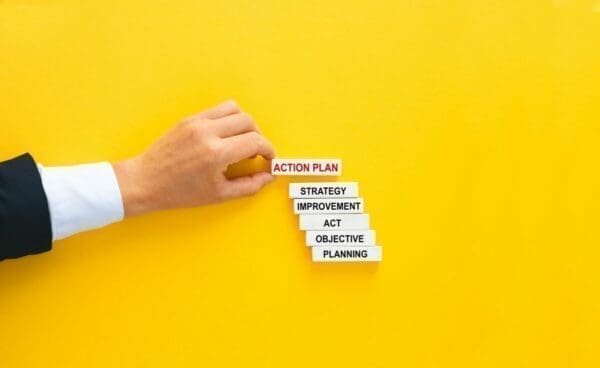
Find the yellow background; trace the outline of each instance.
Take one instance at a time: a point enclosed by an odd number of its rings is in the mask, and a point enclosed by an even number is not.
[[[459,367],[596,367],[600,365],[600,192],[600,4],[597,0],[431,1],[114,1],[0,0],[0,156],[3,160],[28,150],[45,166],[120,159],[139,153],[180,118],[231,97],[255,118],[283,157],[340,157],[344,163],[343,180],[357,180],[385,259],[380,265],[313,265],[287,195],[288,178],[280,178],[256,197],[205,208],[158,213],[133,219],[56,243],[51,253],[0,263],[0,367],[140,366]]]

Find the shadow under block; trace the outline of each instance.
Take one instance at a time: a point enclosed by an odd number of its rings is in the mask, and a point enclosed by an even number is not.
[[[273,175],[302,176],[337,176],[341,175],[342,169],[342,163],[340,159],[273,159],[271,162],[271,172]]]
[[[376,244],[375,234],[375,230],[349,230],[327,231],[316,231],[312,230],[306,232],[306,246],[373,246]]]
[[[299,217],[300,230],[341,230],[345,229],[364,230],[369,230],[370,219],[369,214],[333,214],[305,215],[301,214]]]
[[[289,198],[353,198],[358,197],[358,182],[314,182],[310,183],[289,183]]]
[[[324,247],[312,247],[312,258],[313,262],[380,262],[382,258],[382,250],[380,246],[360,246],[343,247],[345,246],[337,247],[328,246]]]
[[[294,199],[294,214],[325,214],[329,213],[333,214],[350,213],[364,213],[364,200],[361,198],[321,198],[317,199]]]

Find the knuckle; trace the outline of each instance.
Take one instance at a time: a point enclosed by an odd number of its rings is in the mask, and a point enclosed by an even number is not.
[[[212,158],[216,158],[220,152],[221,151],[221,147],[218,141],[207,141],[205,145],[205,150],[207,155],[208,155]]]
[[[185,125],[194,123],[199,118],[195,115],[191,115],[185,117],[180,121],[182,125]]]
[[[240,112],[240,116],[242,120],[248,122],[252,122],[254,121],[252,115],[246,112],[242,112],[241,114]]]
[[[255,145],[255,149],[258,150],[262,150],[266,145],[265,140],[259,133],[255,132],[253,132],[254,137],[253,141]]]
[[[258,132],[254,131],[248,133],[251,141],[252,142],[257,146],[261,144],[262,142],[262,137]]]
[[[247,128],[253,128],[255,127],[255,123],[254,120],[251,115],[245,112],[243,112],[242,115],[241,121],[240,121],[243,126]]]
[[[203,140],[206,134],[206,128],[203,124],[196,122],[189,122],[186,126],[188,130],[188,132],[193,140],[197,142]]]

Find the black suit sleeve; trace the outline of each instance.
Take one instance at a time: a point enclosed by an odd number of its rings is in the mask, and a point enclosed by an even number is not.
[[[41,178],[37,167],[31,155],[25,154],[10,160],[0,163],[0,260],[44,252],[50,250],[52,246],[52,238],[50,218],[47,199],[42,184]]]

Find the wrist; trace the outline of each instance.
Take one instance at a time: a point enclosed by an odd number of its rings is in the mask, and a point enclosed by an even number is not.
[[[152,203],[150,194],[146,187],[140,171],[139,157],[129,159],[112,164],[120,188],[123,203],[124,213],[126,217],[144,214],[152,211]]]

